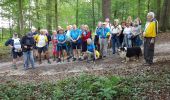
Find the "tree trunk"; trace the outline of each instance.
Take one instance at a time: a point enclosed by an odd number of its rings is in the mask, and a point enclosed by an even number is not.
[[[148,0],[148,4],[147,7],[149,13],[150,10],[150,0]]]
[[[52,1],[51,0],[47,0],[46,5],[47,9],[45,10],[47,11],[46,14],[46,24],[47,22],[46,26],[47,24],[47,29],[48,31],[52,31],[52,14],[51,10],[53,9],[51,9]]]
[[[31,27],[31,0],[29,0],[29,27],[31,30],[32,25]]]
[[[76,9],[76,23],[77,27],[79,23],[78,20],[79,22],[78,17],[79,19],[78,15],[79,9],[78,3],[79,5],[79,0],[77,0]]]
[[[39,12],[39,0],[36,0],[36,12],[37,22],[36,20],[37,24],[37,28],[40,29],[40,24],[39,19],[40,21]]]
[[[161,0],[157,0],[157,17],[156,15],[158,22],[160,20],[160,16],[161,6]]]
[[[94,0],[92,0],[92,12],[93,24],[93,29],[95,29],[95,12],[94,9],[95,11],[94,4]]]
[[[58,0],[55,0],[55,28],[58,29]]]
[[[140,17],[140,16],[141,10],[140,12],[141,6],[141,0],[138,0],[138,17]]]
[[[102,0],[102,12],[103,20],[106,18],[110,18],[111,16],[111,0]]]
[[[101,8],[101,4],[99,0],[97,4],[98,6],[98,20],[101,20],[100,16]]]
[[[23,11],[22,13],[23,7],[23,1],[22,0],[18,0],[18,9],[19,13],[18,22],[18,34],[20,37],[22,33],[23,35]]]
[[[164,0],[163,7],[160,20],[160,27],[161,31],[165,32],[169,27],[170,29],[170,22],[169,24],[170,21],[170,17],[169,19],[170,13],[169,14],[170,10],[170,1],[168,0]]]

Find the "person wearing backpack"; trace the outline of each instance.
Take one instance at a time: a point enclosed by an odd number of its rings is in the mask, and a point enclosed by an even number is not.
[[[61,57],[63,52],[63,58],[66,57],[69,62],[69,58],[67,58],[67,51],[66,53],[67,47],[66,43],[67,37],[66,39],[66,34],[64,34],[64,29],[62,28],[60,29],[59,30],[59,34],[57,36],[57,43],[58,41],[57,45],[58,59],[57,63],[58,62],[61,62]]]
[[[24,69],[27,70],[28,70],[29,66],[29,62],[30,62],[33,69],[35,68],[34,60],[33,53],[33,49],[35,42],[33,37],[32,36],[31,32],[28,33],[24,36],[23,37],[21,41],[22,48],[24,60]]]
[[[6,41],[5,45],[10,47],[11,49],[11,51],[13,59],[13,65],[12,65],[14,69],[18,69],[17,68],[16,62],[17,64],[17,58],[22,56],[23,55],[22,51],[20,38],[19,38],[17,33],[15,33],[14,32],[13,37]]]

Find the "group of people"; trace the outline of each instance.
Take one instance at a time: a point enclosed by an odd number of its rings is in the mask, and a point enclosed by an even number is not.
[[[118,19],[115,19],[111,24],[109,18],[105,18],[105,22],[98,22],[98,23],[94,36],[87,25],[83,25],[79,28],[78,29],[76,25],[68,25],[66,30],[65,30],[60,26],[59,25],[57,30],[52,31],[52,35],[50,35],[48,31],[45,29],[36,30],[36,28],[32,28],[30,33],[29,31],[25,36],[24,36],[20,39],[17,34],[18,33],[14,33],[12,38],[9,39],[5,44],[6,46],[10,46],[12,50],[11,51],[13,58],[13,66],[15,69],[17,68],[16,63],[16,58],[21,57],[23,54],[24,62],[24,68],[26,71],[29,67],[30,62],[33,69],[34,67],[35,69],[35,57],[39,64],[43,63],[42,62],[42,58],[45,58],[49,64],[51,63],[50,58],[50,44],[52,44],[52,50],[53,60],[59,62],[63,60],[67,60],[68,62],[71,60],[75,61],[77,60],[81,61],[83,60],[87,60],[87,62],[96,60],[97,59],[101,59],[106,57],[107,55],[107,49],[108,47],[112,47],[112,53],[114,54],[116,53],[118,48],[123,47],[127,47],[129,48],[138,46],[139,47],[141,46],[143,42],[141,38],[143,35],[144,37],[144,53],[145,59],[147,64],[152,64],[153,62],[153,50],[150,50],[154,48],[154,46],[150,47],[151,43],[154,43],[154,39],[156,36],[156,31],[152,31],[156,29],[155,27],[157,26],[151,26],[153,25],[157,25],[155,24],[156,20],[154,18],[154,14],[155,13],[151,12],[147,15],[148,19],[147,24],[146,24],[144,32],[142,32],[141,25],[142,25],[141,21],[138,17],[133,21],[131,16],[128,17],[126,21],[125,21],[120,24]]]

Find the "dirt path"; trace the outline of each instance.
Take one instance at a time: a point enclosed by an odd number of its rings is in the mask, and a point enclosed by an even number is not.
[[[23,64],[21,60],[19,63],[18,68],[19,69],[15,70],[10,67],[11,66],[11,62],[5,62],[0,64],[0,81],[1,83],[13,80],[23,83],[32,82],[42,82],[47,81],[54,82],[61,79],[73,76],[75,76],[81,73],[86,73],[98,75],[117,75],[126,77],[128,75],[134,74],[133,75],[142,73],[146,70],[148,70],[152,67],[144,66],[142,66],[143,61],[143,57],[142,56],[138,62],[134,61],[131,61],[126,64],[125,63],[121,63],[122,59],[117,55],[111,55],[111,52],[106,59],[102,60],[99,60],[94,63],[78,62],[74,62],[66,63],[68,62],[60,63],[52,62],[52,64],[47,64],[46,61],[42,62],[44,63],[40,65],[36,64],[36,69],[30,69],[26,71],[23,70]],[[158,42],[155,47],[155,56],[154,60],[155,64],[152,66],[158,66],[160,62],[169,62],[170,60],[170,42]]]

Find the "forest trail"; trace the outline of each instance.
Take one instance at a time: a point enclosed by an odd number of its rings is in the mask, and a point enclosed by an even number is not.
[[[23,70],[23,62],[21,62],[20,60],[19,65],[17,70],[12,69],[11,66],[11,62],[5,62],[0,64],[0,82],[6,82],[12,80],[14,80],[22,83],[33,82],[42,82],[47,81],[54,82],[61,79],[66,78],[73,76],[75,76],[81,73],[86,73],[98,75],[117,75],[126,77],[128,75],[132,75],[139,74],[146,70],[148,70],[153,66],[158,66],[160,62],[164,62],[165,63],[168,61],[170,61],[170,40],[169,42],[165,41],[161,41],[160,43],[160,40],[156,43],[155,48],[155,56],[154,60],[155,64],[150,67],[141,65],[143,64],[143,58],[142,56],[138,62],[132,60],[127,63],[128,64],[122,63],[121,64],[122,59],[116,54],[117,55],[110,55],[113,53],[109,53],[108,57],[104,59],[100,60],[98,60],[94,63],[87,63],[84,61],[78,62],[66,62],[60,63],[52,62],[52,64],[47,64],[47,62],[45,61],[40,65],[36,63],[36,69],[30,69],[26,71]]]

